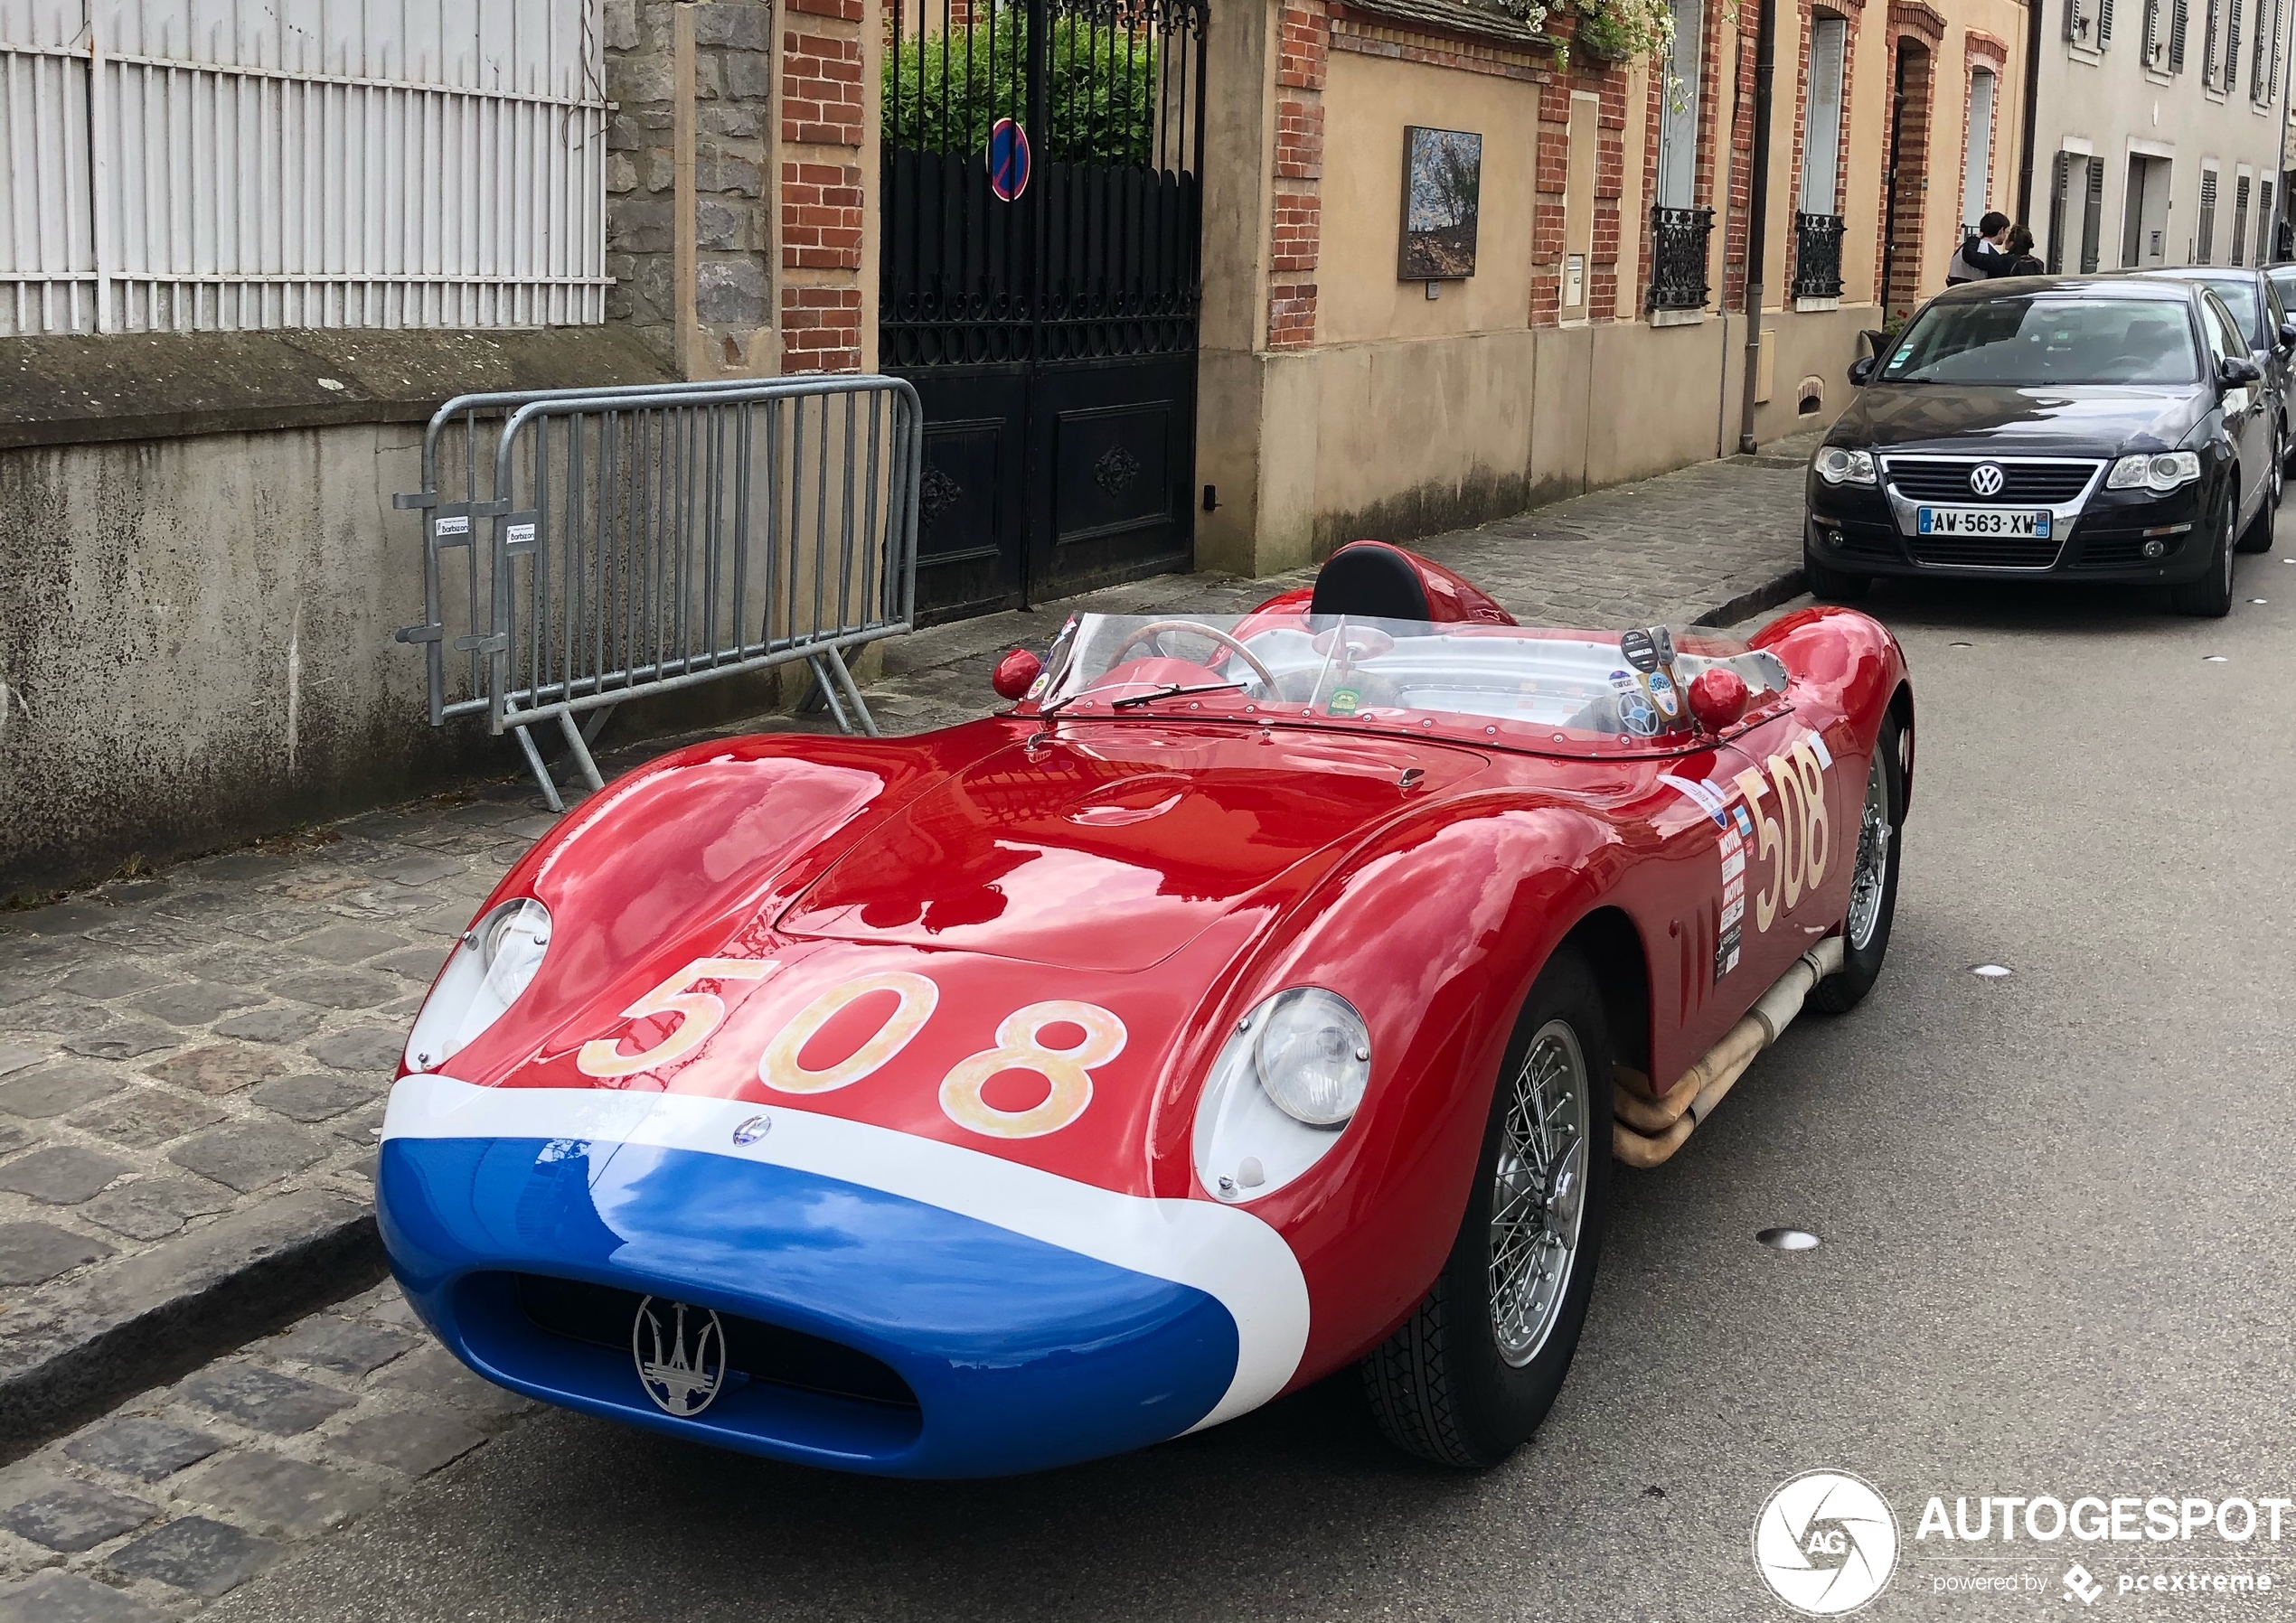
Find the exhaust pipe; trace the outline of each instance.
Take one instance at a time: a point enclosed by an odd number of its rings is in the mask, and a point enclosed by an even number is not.
[[[1635,1168],[1653,1168],[1669,1159],[1722,1100],[1755,1057],[1793,1022],[1815,983],[1840,970],[1844,949],[1843,938],[1832,935],[1799,958],[1720,1040],[1663,1093],[1652,1093],[1648,1078],[1625,1066],[1614,1067],[1614,1156]]]

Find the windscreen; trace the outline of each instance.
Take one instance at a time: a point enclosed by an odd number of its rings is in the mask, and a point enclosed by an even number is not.
[[[1499,722],[1529,743],[1597,738],[1660,740],[1690,731],[1688,688],[1706,670],[1727,666],[1745,681],[1755,705],[1784,694],[1787,672],[1775,656],[1708,632],[1658,627],[1619,633],[1294,614],[1232,616],[1078,616],[1061,633],[1032,697],[1040,712],[1257,722],[1268,718],[1381,727],[1397,725],[1460,727],[1495,737]]]
[[[1890,382],[2027,386],[2055,384],[2192,384],[2202,376],[2187,310],[2180,302],[2155,300],[2005,295],[1982,300],[1934,304],[1914,324],[1880,372]]]
[[[2251,335],[2251,342],[2257,342],[2254,336],[2260,332],[2256,285],[2252,277],[2244,277],[2237,279],[2209,279],[2205,284],[2220,296],[2234,317],[2240,332]]]

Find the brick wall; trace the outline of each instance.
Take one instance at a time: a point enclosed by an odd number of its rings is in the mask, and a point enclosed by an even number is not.
[[[1305,347],[1314,342],[1317,292],[1313,277],[1320,259],[1320,186],[1323,164],[1323,93],[1331,46],[1331,18],[1323,0],[1284,0],[1278,19],[1277,87],[1276,127],[1271,166],[1274,178],[1289,183],[1273,187],[1269,269],[1284,280],[1271,282],[1268,296],[1266,344],[1271,349]]]
[[[782,369],[786,374],[859,371],[862,356],[862,264],[866,180],[861,158],[864,134],[862,0],[785,0],[780,37],[779,175]]]
[[[1580,52],[1572,55],[1569,72],[1545,72],[1536,143],[1529,322],[1533,326],[1556,325],[1560,319],[1561,283],[1567,246],[1566,227],[1569,175],[1569,122],[1573,90],[1597,98],[1595,173],[1591,205],[1593,233],[1588,255],[1586,320],[1604,322],[1636,314],[1635,300],[1628,297],[1622,311],[1619,258],[1623,236],[1618,213],[1623,178],[1623,136],[1626,110],[1626,70]]]

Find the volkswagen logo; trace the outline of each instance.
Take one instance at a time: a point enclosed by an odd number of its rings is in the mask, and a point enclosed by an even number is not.
[[[725,1341],[721,1324],[716,1312],[679,1302],[663,1303],[658,1309],[651,1295],[641,1301],[633,1324],[632,1354],[642,1384],[654,1405],[673,1417],[691,1418],[707,1409],[723,1386],[725,1370]]]
[[[1981,496],[1992,497],[2001,493],[2005,481],[2003,470],[1997,464],[1988,462],[1977,464],[1969,474],[1969,484],[1973,493]]]

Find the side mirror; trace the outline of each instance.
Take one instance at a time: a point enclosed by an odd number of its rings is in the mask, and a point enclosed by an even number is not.
[[[1711,734],[1717,734],[1738,720],[1746,708],[1751,696],[1747,684],[1735,671],[1720,667],[1707,670],[1690,683],[1688,696],[1690,711],[1702,728]]]
[[[2279,330],[2279,343],[2281,348],[2286,348],[2296,344],[2296,319],[2285,319],[2281,324]]]
[[[994,691],[1006,700],[1018,701],[1023,698],[1040,672],[1041,661],[1034,652],[1025,649],[1014,649],[1002,657],[994,667],[992,682]]]
[[[2220,361],[2219,372],[2220,384],[2225,388],[2242,387],[2260,381],[2263,375],[2262,371],[2254,361],[2244,357],[2228,356]]]
[[[1862,387],[1870,380],[1877,365],[1877,358],[1869,355],[1855,360],[1849,369],[1848,377],[1852,386]]]

